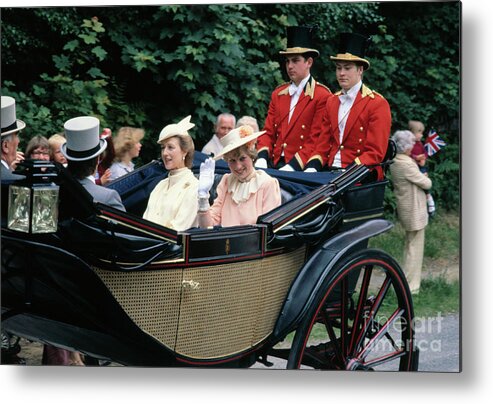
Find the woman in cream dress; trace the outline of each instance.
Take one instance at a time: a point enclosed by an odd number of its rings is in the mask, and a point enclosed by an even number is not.
[[[194,143],[187,131],[195,126],[190,120],[190,115],[177,124],[169,124],[161,131],[158,142],[161,146],[161,156],[165,167],[169,172],[168,177],[157,184],[150,196],[146,210],[143,217],[148,220],[177,231],[182,231],[195,226],[198,206],[197,196],[198,188],[198,181],[191,170],[194,151]]]

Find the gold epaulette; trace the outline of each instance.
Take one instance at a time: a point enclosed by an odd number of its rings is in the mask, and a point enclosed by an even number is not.
[[[289,85],[291,83],[289,82],[285,82],[280,84],[275,88],[275,90],[285,85]]]
[[[284,95],[289,94],[289,86],[279,92],[278,95]],[[288,81],[277,86],[274,91],[275,91],[281,87],[291,84]]]
[[[368,96],[373,99],[374,98],[374,94],[373,91],[364,84],[363,83],[361,90],[362,96],[363,98],[367,96]]]
[[[384,98],[381,94],[375,91],[370,89],[370,88],[363,84],[360,91],[361,91],[362,97],[363,98],[367,96],[368,96],[373,99],[375,96],[376,95],[377,95],[382,98]],[[341,89],[335,93],[334,94],[335,96],[339,96],[343,94]]]
[[[362,96],[364,97],[368,95],[371,99],[375,98],[375,95],[385,99],[381,94],[373,90],[372,90],[363,84],[362,89]]]
[[[373,91],[373,94],[375,94],[379,96],[380,96],[380,97],[385,99],[385,97],[379,93],[375,91]]]

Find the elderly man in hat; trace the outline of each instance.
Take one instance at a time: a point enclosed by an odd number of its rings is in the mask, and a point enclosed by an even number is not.
[[[9,96],[2,96],[1,99],[1,180],[17,180],[25,177],[12,173],[14,164],[18,157],[17,148],[19,144],[19,132],[27,126],[23,121],[16,118],[16,110],[15,99]]]
[[[121,210],[126,210],[117,191],[100,186],[95,183],[95,174],[100,156],[107,147],[106,140],[99,137],[99,119],[89,116],[83,116],[71,119],[64,123],[65,134],[67,141],[61,145],[61,151],[68,161],[67,169],[83,186],[93,198],[95,202],[102,203]]]
[[[305,171],[313,172],[329,168],[344,168],[354,163],[370,166],[381,163],[386,153],[391,127],[391,111],[388,103],[383,96],[364,85],[362,81],[364,72],[370,67],[369,61],[365,59],[365,52],[370,39],[362,35],[351,33],[343,33],[340,37],[339,54],[330,57],[335,63],[337,80],[341,88],[327,103],[322,124],[322,130],[313,154],[308,161]],[[383,178],[381,167],[377,167],[373,177]]]
[[[314,147],[319,136],[324,108],[327,100],[332,94],[328,88],[315,80],[309,73],[315,58],[319,56],[319,51],[312,47],[312,35],[314,28],[310,27],[287,27],[287,49],[278,53],[284,57],[286,71],[291,81],[278,86],[272,93],[267,116],[264,127],[266,133],[258,139],[258,159],[255,165],[259,168],[267,168],[268,165],[272,167],[287,171],[303,170],[307,161],[313,153]]]

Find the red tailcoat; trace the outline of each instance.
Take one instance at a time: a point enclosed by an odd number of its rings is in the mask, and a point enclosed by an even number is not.
[[[284,160],[297,170],[302,170],[313,152],[315,145],[320,133],[323,113],[327,99],[332,95],[329,89],[316,81],[311,77],[308,81],[296,105],[289,123],[288,121],[291,97],[288,92],[289,82],[279,86],[273,91],[264,128],[266,133],[258,138],[257,149],[260,157],[269,158],[275,167],[278,163],[283,150],[284,152]]]
[[[309,160],[307,167],[313,167],[320,169],[325,166],[332,166],[336,152],[341,151],[341,161],[342,167],[346,167],[354,162],[370,166],[382,162],[387,150],[391,127],[391,111],[388,103],[383,96],[363,85],[360,91],[357,95],[347,119],[342,141],[340,143],[338,116],[340,102],[339,98],[340,92],[329,98],[327,102],[322,124],[322,130],[313,154]],[[382,172],[379,168],[379,177],[382,178]]]

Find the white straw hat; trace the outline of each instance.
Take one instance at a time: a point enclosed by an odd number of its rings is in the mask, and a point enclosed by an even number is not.
[[[190,122],[191,118],[191,114],[178,123],[176,124],[170,124],[166,126],[161,130],[159,138],[157,142],[159,144],[163,143],[166,140],[174,136],[190,136],[187,131],[195,126],[195,124]]]
[[[83,116],[79,117],[73,118],[65,122],[64,126],[67,142],[61,145],[61,152],[68,160],[79,161],[89,160],[101,154],[107,148],[107,143],[105,139],[100,139],[99,132],[99,119],[89,116]]]
[[[16,119],[16,115],[15,98],[8,96],[1,96],[1,136],[6,136],[13,133],[21,130],[25,128],[26,124],[22,120]]]
[[[230,131],[229,133],[220,139],[221,144],[223,145],[223,149],[218,155],[214,157],[214,160],[217,160],[221,158],[226,154],[239,147],[253,141],[266,132],[267,131],[254,132],[253,134],[253,129],[249,125],[244,125]]]

